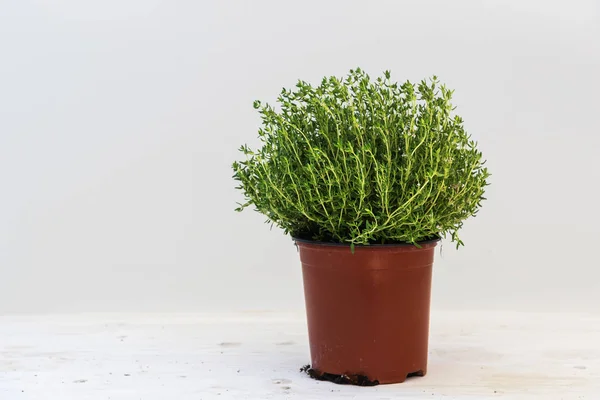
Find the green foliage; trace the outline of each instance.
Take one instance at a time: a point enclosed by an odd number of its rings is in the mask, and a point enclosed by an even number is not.
[[[355,69],[344,80],[334,77],[324,78],[317,88],[300,80],[294,91],[283,89],[278,99],[279,109],[257,101],[253,104],[263,118],[258,134],[263,146],[254,151],[244,144],[239,150],[245,155],[244,160],[233,163],[234,177],[247,200],[237,210],[252,206],[287,233],[298,238],[342,243],[359,244],[416,242],[448,235],[458,246],[462,244],[457,234],[465,219],[476,214],[480,206],[489,175],[476,144],[465,131],[461,117],[452,114],[451,96],[453,92],[439,83],[436,77],[415,85],[407,81],[400,85],[391,81],[389,71],[374,81],[360,69]]]

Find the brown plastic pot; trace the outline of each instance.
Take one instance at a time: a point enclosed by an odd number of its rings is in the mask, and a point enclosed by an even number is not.
[[[386,384],[403,382],[408,376],[424,376],[427,369],[431,282],[434,250],[438,240],[419,243],[420,247],[408,244],[390,245],[355,246],[354,254],[349,246],[307,241],[295,239],[300,255],[302,266],[312,367],[313,374],[320,376],[360,377],[374,383]]]

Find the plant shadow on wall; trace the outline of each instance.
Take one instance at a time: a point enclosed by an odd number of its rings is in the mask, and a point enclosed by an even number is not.
[[[460,116],[454,115],[451,100],[453,91],[440,84],[435,76],[418,84],[393,82],[389,72],[373,80],[358,67],[344,78],[326,77],[317,87],[300,80],[294,90],[283,89],[277,100],[278,108],[256,101],[254,105],[262,117],[262,126],[258,132],[262,147],[255,149],[242,145],[243,160],[233,163],[234,177],[246,199],[237,210],[252,207],[293,237],[300,250],[304,278],[313,374],[365,376],[380,383],[402,382],[408,375],[424,375],[426,370],[427,337],[429,316],[430,274],[434,247],[440,238],[449,237],[459,248],[463,243],[458,234],[465,220],[478,213],[490,175],[476,143],[465,130]],[[377,300],[362,289],[366,281],[377,292]],[[383,320],[387,323],[387,333],[376,330]],[[395,328],[389,320],[400,320],[405,328]],[[410,311],[401,310],[407,304],[417,305]],[[376,344],[364,346],[365,339]],[[395,344],[394,337],[404,343]]]

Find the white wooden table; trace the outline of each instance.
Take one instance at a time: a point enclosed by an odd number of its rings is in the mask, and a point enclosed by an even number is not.
[[[450,399],[600,399],[600,315],[443,312],[434,312],[432,316],[429,371],[425,378],[412,378],[403,384],[362,388],[312,381],[298,369],[309,361],[304,314],[258,313],[249,312],[233,314],[98,314],[31,316],[0,316],[0,400],[39,399],[43,400],[90,399],[134,400],[267,399],[393,399],[397,398]]]

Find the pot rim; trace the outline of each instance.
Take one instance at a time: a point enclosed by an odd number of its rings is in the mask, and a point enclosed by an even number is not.
[[[292,236],[292,240],[297,244],[300,243],[316,245],[322,246],[341,247],[351,247],[351,244],[347,243],[326,242],[297,238]],[[372,244],[368,245],[360,244],[354,245],[355,248],[384,248],[407,247],[411,247],[409,246],[418,247],[414,244],[410,243],[391,243],[389,244]],[[416,244],[421,245],[436,244],[441,241],[441,237],[426,240],[417,242]]]

